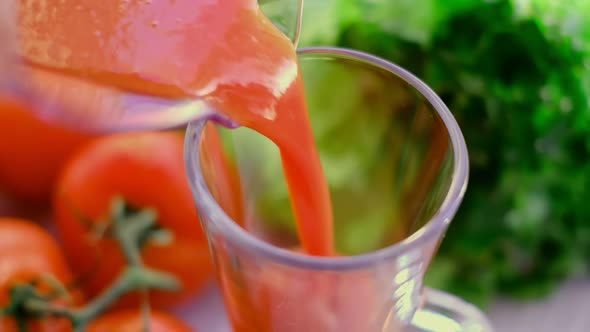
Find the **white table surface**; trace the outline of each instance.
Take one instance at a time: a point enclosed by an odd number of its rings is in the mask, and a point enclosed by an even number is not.
[[[497,332],[590,332],[590,279],[571,281],[565,284],[558,292],[546,299],[529,303],[517,303],[510,301],[499,301],[489,311],[488,315],[491,319]]]
[[[590,280],[579,280],[566,283],[556,294],[540,301],[528,302],[499,301],[487,312],[497,332],[585,332],[590,331]],[[226,319],[222,301],[216,288],[211,286],[201,296],[188,306],[175,310],[199,332],[232,332]]]
[[[565,283],[561,289],[548,298],[536,302],[519,303],[512,301],[498,301],[487,313],[497,332],[590,332],[590,278],[583,280],[576,280]],[[221,298],[216,288],[211,284],[201,295],[188,305],[175,311],[199,332],[232,332],[227,321]],[[0,215],[4,215],[10,208],[3,205],[4,201],[0,195]]]

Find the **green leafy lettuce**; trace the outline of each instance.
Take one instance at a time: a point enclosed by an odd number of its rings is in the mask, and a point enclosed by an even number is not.
[[[557,283],[573,275],[585,272],[590,255],[590,205],[585,201],[590,195],[590,2],[585,0],[562,1],[540,0],[323,0],[306,2],[305,18],[300,46],[321,45],[338,45],[372,53],[404,66],[434,88],[455,115],[465,135],[470,155],[470,183],[466,197],[430,270],[427,280],[430,285],[451,291],[483,306],[500,293],[523,297],[536,297],[549,293]],[[345,191],[371,164],[367,151],[378,141],[383,129],[376,123],[366,123],[374,128],[372,140],[364,142],[347,142],[345,137],[329,137],[330,128],[351,121],[367,121],[350,114],[335,119],[327,114],[312,114],[320,149],[351,148],[346,160],[326,161],[326,172],[335,184],[333,190]],[[288,203],[283,187],[265,202],[267,214],[280,214]],[[355,237],[362,240],[367,232],[379,232],[377,228],[351,231],[349,245],[353,246]],[[377,211],[366,218],[385,219],[391,211]],[[316,86],[317,94],[328,88],[347,88],[340,86]]]

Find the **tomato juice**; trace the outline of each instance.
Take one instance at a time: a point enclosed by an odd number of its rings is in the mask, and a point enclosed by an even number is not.
[[[49,81],[53,74],[67,75],[84,84],[104,85],[122,90],[169,100],[191,99],[204,101],[222,115],[241,126],[250,128],[272,140],[279,147],[301,244],[306,255],[331,256],[334,252],[332,209],[328,187],[315,144],[306,106],[303,84],[294,46],[262,13],[255,0],[120,0],[116,1],[76,0],[22,0],[19,18],[21,26],[21,47],[27,63],[38,75],[34,79]],[[258,289],[243,296],[240,290],[225,284],[229,275],[223,267],[217,267],[232,320],[237,331],[289,331],[286,325],[282,327],[267,320],[273,317],[263,303],[268,296],[283,296],[294,309],[307,300],[306,293],[279,293],[281,277],[261,276]],[[100,100],[105,105],[117,103],[119,97],[96,90],[86,90],[79,95],[87,100]],[[297,290],[332,292],[336,289],[319,285],[322,281],[303,279]],[[309,311],[317,307],[300,313],[302,320],[309,314],[310,330],[324,330],[329,321],[313,321],[318,315]],[[355,305],[336,314],[348,313],[350,318],[363,313],[354,311]],[[222,169],[228,166],[222,155],[213,153]],[[219,179],[229,186],[236,185],[232,179]],[[239,216],[239,204],[229,209]],[[55,82],[51,88],[60,89],[59,83]],[[222,205],[227,192],[220,195]],[[218,145],[214,138],[208,144]],[[322,298],[338,299],[327,295]],[[363,294],[358,288],[355,294]]]
[[[262,13],[255,0],[217,0],[205,1],[183,0],[130,0],[110,1],[80,0],[21,0],[20,19],[22,52],[29,65],[41,72],[61,73],[85,82],[93,82],[140,94],[172,99],[192,98],[206,101],[220,113],[242,126],[251,128],[273,141],[280,149],[300,238],[306,253],[313,255],[331,255],[333,248],[332,213],[328,188],[323,173],[308,117],[302,83],[294,46]]]

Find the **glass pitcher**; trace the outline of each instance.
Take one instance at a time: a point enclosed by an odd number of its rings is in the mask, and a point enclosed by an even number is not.
[[[65,19],[97,20],[96,26],[100,26],[101,15],[106,11],[121,11],[113,31],[127,35],[125,42],[145,41],[151,39],[131,36],[131,34],[149,33],[150,29],[166,29],[164,18],[159,25],[158,19],[146,20],[141,25],[136,22],[130,27],[128,22],[145,16],[162,17],[167,9],[178,3],[185,3],[186,7],[190,6],[190,1],[124,0],[110,1],[80,0],[47,1],[33,0],[3,0],[0,6],[0,40],[3,46],[0,52],[0,67],[4,71],[0,83],[0,89],[27,102],[40,118],[72,126],[79,129],[104,132],[109,131],[159,129],[185,124],[198,117],[215,113],[202,99],[184,96],[169,98],[118,88],[102,81],[82,79],[63,70],[57,71],[50,67],[31,66],[30,53],[37,57],[49,56],[54,57],[67,57],[67,54],[48,54],[52,52],[68,53],[67,49],[54,48],[50,45],[37,52],[28,48],[25,53],[22,39],[18,40],[16,36],[32,36],[21,33],[40,19],[45,21],[46,26],[54,26]],[[298,40],[304,0],[259,0],[258,5],[267,18],[296,45]],[[65,31],[34,31],[34,34],[48,34],[40,39],[59,45],[62,35],[81,35],[95,37],[93,47],[99,48],[102,41],[111,42],[117,37],[114,33],[104,40],[100,39],[105,27],[91,31],[92,24],[87,24]],[[159,47],[158,40],[147,45],[126,45],[128,52],[141,52]],[[181,20],[190,16],[185,9],[176,20],[176,24],[184,24]],[[222,5],[223,0],[219,0],[210,6]],[[248,0],[242,3],[256,4],[255,0]],[[183,40],[178,42],[177,48],[188,41]],[[197,39],[207,39],[203,34],[199,34]],[[217,40],[207,40],[213,44]],[[197,9],[195,17],[200,14]],[[62,14],[51,16],[57,12]]]

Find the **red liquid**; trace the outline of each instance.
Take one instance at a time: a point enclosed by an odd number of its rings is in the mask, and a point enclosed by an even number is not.
[[[332,211],[328,188],[319,159],[307,113],[302,81],[300,77],[294,47],[259,10],[256,0],[21,0],[20,22],[21,28],[21,43],[24,56],[33,67],[50,72],[69,75],[94,84],[104,84],[128,91],[171,99],[200,98],[239,124],[253,129],[272,140],[280,149],[294,212],[302,245],[306,253],[313,255],[331,255],[333,251]],[[98,100],[104,105],[117,103],[119,96],[80,88],[80,97],[90,102]],[[58,90],[61,84],[45,74],[37,77]]]

